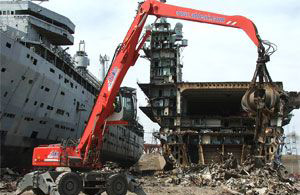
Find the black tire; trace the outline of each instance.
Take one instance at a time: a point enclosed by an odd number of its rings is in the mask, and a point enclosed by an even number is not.
[[[83,187],[81,178],[78,174],[71,172],[64,172],[57,177],[56,182],[56,183],[58,187],[58,191],[60,195],[78,195],[81,191]]]
[[[37,188],[33,188],[32,190],[35,195],[46,195],[41,189]]]
[[[128,184],[127,180],[124,175],[120,174],[114,174],[109,177],[106,183],[106,193],[109,195],[126,195],[127,193],[128,188]]]
[[[87,195],[96,195],[101,194],[99,189],[84,189],[83,192]]]

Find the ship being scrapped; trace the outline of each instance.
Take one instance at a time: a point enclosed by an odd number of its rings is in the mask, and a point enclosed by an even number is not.
[[[165,157],[175,158],[178,164],[185,165],[193,163],[205,164],[218,161],[223,154],[232,153],[241,163],[245,159],[253,145],[255,118],[250,116],[242,109],[241,102],[242,98],[249,86],[251,82],[182,82],[182,64],[180,60],[180,52],[182,48],[187,46],[187,40],[183,39],[182,32],[182,24],[177,23],[173,30],[165,18],[161,18],[154,26],[148,45],[144,48],[145,56],[150,62],[150,84],[139,83],[139,86],[148,98],[149,102],[147,106],[140,107],[143,112],[153,121],[160,125],[160,133],[155,135],[161,140]],[[283,116],[279,116],[272,118],[266,130],[266,141],[264,149],[264,157],[267,161],[274,160],[280,156],[281,143],[284,131],[283,126],[289,123],[292,115],[289,113],[294,109],[299,108],[300,104],[300,94],[295,92],[286,92],[288,99],[283,108]],[[280,89],[283,89],[282,82],[275,82]]]
[[[73,59],[62,46],[72,45],[74,41],[73,37],[75,26],[68,18],[28,1],[0,1],[0,28],[1,48],[0,52],[1,88],[0,126],[1,144],[1,167],[22,167],[30,165],[33,147],[43,144],[57,143],[64,139],[77,139],[81,136],[100,88],[101,84],[87,69],[89,62],[85,49],[84,42],[80,42],[79,50]],[[101,159],[115,161],[127,166],[137,162],[143,151],[143,127],[136,122],[129,126],[110,126],[108,132],[105,136]],[[136,104],[132,104],[136,99],[135,89],[123,88],[120,91],[134,114],[136,114]]]

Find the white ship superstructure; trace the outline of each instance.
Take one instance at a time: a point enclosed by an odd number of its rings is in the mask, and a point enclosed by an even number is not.
[[[79,49],[73,59],[62,46],[73,45],[75,25],[68,18],[28,1],[0,1],[0,39],[1,48],[0,52],[1,88],[0,126],[1,144],[1,167],[13,164],[30,164],[32,148],[41,144],[56,143],[69,138],[80,138],[100,88],[100,83],[87,69],[89,62],[85,49],[85,43],[81,41]],[[132,163],[141,155],[143,148],[143,132],[141,126],[130,129],[123,127],[111,127],[107,136],[110,141],[105,143],[103,154],[115,155],[117,160],[127,160]],[[22,157],[16,159],[16,155]]]

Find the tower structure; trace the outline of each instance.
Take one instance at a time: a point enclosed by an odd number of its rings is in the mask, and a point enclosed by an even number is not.
[[[149,99],[149,105],[145,107],[141,107],[142,111],[153,121],[158,123],[165,130],[169,130],[170,128],[174,128],[174,124],[176,117],[176,83],[182,81],[182,68],[183,66],[180,59],[181,49],[187,45],[187,40],[183,39],[182,30],[183,25],[180,23],[176,23],[175,28],[171,28],[171,24],[167,22],[167,18],[160,18],[158,22],[154,24],[154,28],[147,46],[144,47],[145,57],[150,60],[150,83],[144,84],[139,83],[140,87]]]

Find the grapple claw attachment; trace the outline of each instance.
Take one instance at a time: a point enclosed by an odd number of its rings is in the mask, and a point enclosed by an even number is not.
[[[53,195],[59,195],[57,188],[57,186],[55,182],[50,175],[49,172],[45,172],[36,171],[29,173],[24,176],[21,181],[18,182],[17,188],[16,195],[19,195],[29,190],[34,190],[32,191],[38,190],[44,193],[44,194]]]

